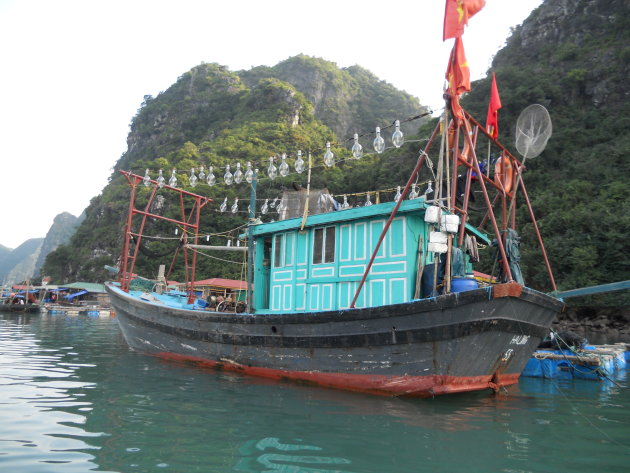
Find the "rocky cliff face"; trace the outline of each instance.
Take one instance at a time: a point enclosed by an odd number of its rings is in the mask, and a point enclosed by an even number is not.
[[[340,140],[352,138],[353,133],[369,131],[377,124],[383,125],[391,123],[396,119],[402,119],[420,114],[426,110],[416,98],[399,90],[379,79],[367,70],[359,66],[354,66],[347,68],[338,68],[335,63],[302,55],[298,55],[284,61],[273,67],[260,67],[238,73],[245,83],[252,85],[262,77],[275,77],[292,85],[303,94],[313,105],[314,115],[332,129]],[[403,127],[403,132],[416,133],[421,122],[417,121]]]
[[[528,65],[534,74],[544,74],[548,68],[554,68],[562,79],[557,85],[564,86],[566,99],[584,101],[596,107],[619,107],[630,98],[630,89],[625,85],[630,72],[630,47],[626,40],[630,26],[630,0],[547,0],[519,27],[515,29],[505,48],[497,54],[493,67],[501,67],[507,65]]]
[[[77,225],[81,222],[83,217],[77,218],[69,213],[65,212],[56,216],[45,238],[37,238],[28,240],[12,251],[4,247],[0,248],[0,283],[5,284],[13,284],[37,277],[47,255],[61,245],[67,243],[76,230]]]
[[[32,277],[37,259],[40,253],[44,238],[34,238],[26,241],[6,255],[0,262],[0,282],[7,285],[22,281]]]
[[[76,217],[68,212],[64,212],[55,216],[53,223],[48,232],[42,244],[41,249],[35,264],[33,274],[36,275],[39,271],[44,263],[46,256],[61,245],[67,243],[84,217],[85,216]]]

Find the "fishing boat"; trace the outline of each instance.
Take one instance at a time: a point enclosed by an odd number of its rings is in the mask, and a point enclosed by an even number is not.
[[[212,200],[176,186],[175,171],[167,186],[161,173],[157,180],[120,170],[132,189],[117,280],[106,286],[126,341],[134,350],[164,358],[269,378],[382,395],[425,397],[460,392],[502,388],[515,383],[564,303],[552,294],[556,289],[551,268],[522,177],[526,160],[540,155],[552,131],[548,113],[540,104],[527,107],[518,119],[516,145],[520,160],[497,140],[498,92],[492,91],[487,128],[481,125],[459,105],[459,94],[470,90],[469,70],[463,52],[461,15],[446,8],[444,39],[456,38],[446,75],[448,82],[445,110],[423,149],[415,149],[419,156],[403,190],[399,187],[392,201],[371,203],[369,192],[365,204],[351,208],[344,197],[310,191],[312,164],[309,153],[307,188],[284,193],[279,205],[279,221],[263,222],[256,210],[256,184],[261,175],[249,167],[243,182],[250,188],[249,217],[244,239],[247,245],[231,248],[247,254],[247,287],[245,300],[212,308],[196,293],[195,278],[197,252],[219,248],[199,243],[200,215]],[[168,221],[183,231],[176,254],[183,251],[186,280],[182,291],[169,291],[163,269],[154,283],[137,285],[134,271],[145,230],[156,220]],[[553,291],[546,294],[526,286],[520,270],[516,217],[517,205],[526,205]],[[472,269],[481,247],[496,248],[498,274],[480,275]],[[181,217],[166,217],[153,210],[156,194],[175,193]],[[486,215],[472,224],[469,201],[474,187],[483,198]],[[424,167],[430,172],[437,187],[421,195],[415,186]],[[393,148],[399,148],[404,140],[397,121],[392,139]],[[377,126],[374,141],[375,152],[382,153],[386,146]],[[355,133],[352,154],[358,160],[363,152]],[[334,157],[327,142],[324,164],[334,166]],[[274,179],[276,172],[272,156],[266,178]],[[298,151],[295,164],[298,174],[305,166]],[[226,165],[225,184],[236,182]],[[478,156],[487,142],[488,158]],[[150,188],[149,194],[139,191],[141,184]],[[431,149],[441,138],[437,154]],[[498,159],[490,160],[491,148]],[[492,238],[484,229],[489,223]],[[192,169],[190,183],[197,180]]]
[[[297,212],[285,212],[280,221],[262,223],[256,216],[256,176],[251,183],[250,217],[246,235],[247,246],[238,249],[247,253],[248,269],[246,305],[243,311],[213,311],[195,292],[196,249],[206,248],[198,243],[200,215],[211,199],[122,170],[132,190],[117,281],[106,285],[124,337],[132,349],[158,357],[280,380],[290,380],[322,386],[382,395],[425,397],[467,391],[498,389],[514,384],[564,304],[557,297],[526,287],[520,274],[513,202],[519,184],[537,234],[553,288],[553,277],[520,173],[523,165],[467,113],[464,120],[451,122],[450,130],[455,142],[442,139],[444,147],[450,147],[453,169],[464,169],[466,193],[458,200],[455,172],[449,190],[422,196],[415,195],[414,182],[444,124],[436,126],[405,187],[393,201],[352,208],[332,206],[317,213],[308,205],[309,193],[283,196],[283,202],[298,202]],[[148,218],[165,220],[185,229],[182,246],[187,267],[185,291],[169,291],[162,275],[151,288],[134,289],[134,268]],[[480,167],[473,140],[482,133],[501,150],[504,174],[490,178]],[[468,192],[475,178],[487,205],[486,221],[492,225],[496,239],[467,223]],[[472,268],[478,246],[496,245],[500,274],[495,277],[477,277]],[[150,211],[157,192],[175,192],[181,205],[181,219],[166,218]],[[135,205],[140,184],[153,187],[143,210]],[[503,215],[501,222],[496,220],[488,188],[493,187]],[[505,168],[517,170],[506,178]],[[451,176],[438,177],[438,182],[449,181]],[[468,146],[457,145],[461,136]]]

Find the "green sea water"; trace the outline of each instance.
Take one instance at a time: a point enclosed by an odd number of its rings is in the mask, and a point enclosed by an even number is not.
[[[286,473],[381,472],[630,472],[630,388],[626,387],[625,371],[613,382],[522,379],[519,385],[502,394],[474,393],[419,400],[384,398],[264,380],[162,361],[130,351],[121,336],[115,318],[53,315],[17,315],[0,313],[0,473],[63,473],[97,471],[120,472],[282,472]]]

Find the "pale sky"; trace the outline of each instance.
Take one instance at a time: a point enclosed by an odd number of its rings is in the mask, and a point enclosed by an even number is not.
[[[130,123],[147,94],[155,96],[173,84],[179,76],[203,62],[217,62],[235,71],[261,65],[272,66],[285,59],[301,53],[335,62],[340,68],[358,64],[387,82],[419,98],[421,103],[438,110],[442,105],[443,78],[453,40],[442,41],[444,0],[355,1],[245,0],[221,1],[207,0],[0,0],[0,200],[3,216],[0,223],[0,244],[14,249],[28,238],[44,237],[56,214],[66,211],[78,216],[105,185],[116,161],[125,152]],[[511,28],[521,23],[543,0],[488,0],[485,8],[471,19],[463,40],[473,80],[486,75],[493,55],[503,46]]]

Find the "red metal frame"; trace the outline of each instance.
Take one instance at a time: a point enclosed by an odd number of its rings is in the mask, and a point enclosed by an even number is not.
[[[449,198],[449,206],[451,211],[460,214],[461,221],[458,238],[458,245],[462,247],[465,227],[468,214],[469,194],[473,170],[477,175],[487,210],[480,227],[484,225],[487,220],[491,222],[501,257],[501,265],[509,283],[514,280],[508,262],[505,249],[505,238],[508,227],[515,228],[515,209],[508,216],[507,207],[507,201],[516,199],[515,192],[507,192],[481,171],[475,149],[479,130],[496,146],[502,151],[503,155],[509,159],[518,176],[524,169],[523,164],[485,130],[468,112],[464,111],[465,120],[455,120],[454,141],[453,149],[451,186]],[[405,198],[424,161],[426,154],[431,147],[442,124],[438,123],[418,161],[399,199],[384,227],[349,308],[354,308],[377,253],[383,240],[400,205]],[[524,184],[521,179],[521,187],[538,240],[553,289],[557,290],[547,255]],[[462,208],[456,207],[457,185],[457,169],[459,165],[467,166],[466,188]],[[463,160],[459,148],[460,128],[462,128],[465,142],[464,148],[468,147],[469,155]],[[499,229],[493,208],[500,197],[501,205],[502,228]],[[486,183],[492,186],[499,192],[491,202]],[[470,125],[472,123],[475,127],[474,132]],[[442,131],[448,134],[448,128]],[[436,182],[436,188],[441,184]]]
[[[142,239],[145,225],[148,217],[173,223],[182,227],[183,235],[182,235],[186,273],[185,286],[191,300],[193,296],[196,262],[196,251],[192,255],[192,261],[189,262],[187,245],[188,241],[188,231],[194,235],[194,244],[198,244],[198,238],[201,209],[213,200],[175,187],[164,185],[162,189],[177,193],[179,197],[181,220],[173,219],[148,212],[159,189],[157,181],[151,180],[152,190],[144,210],[136,209],[137,186],[144,181],[144,177],[122,170],[120,172],[127,180],[131,188],[129,209],[125,227],[118,277],[122,290],[128,292],[133,275],[133,271]],[[188,216],[186,214],[184,196],[193,198],[193,206]],[[137,214],[142,216],[138,232],[133,232],[134,218]],[[169,270],[169,276],[179,252],[178,247]],[[131,255],[131,239],[136,236],[135,246]]]

